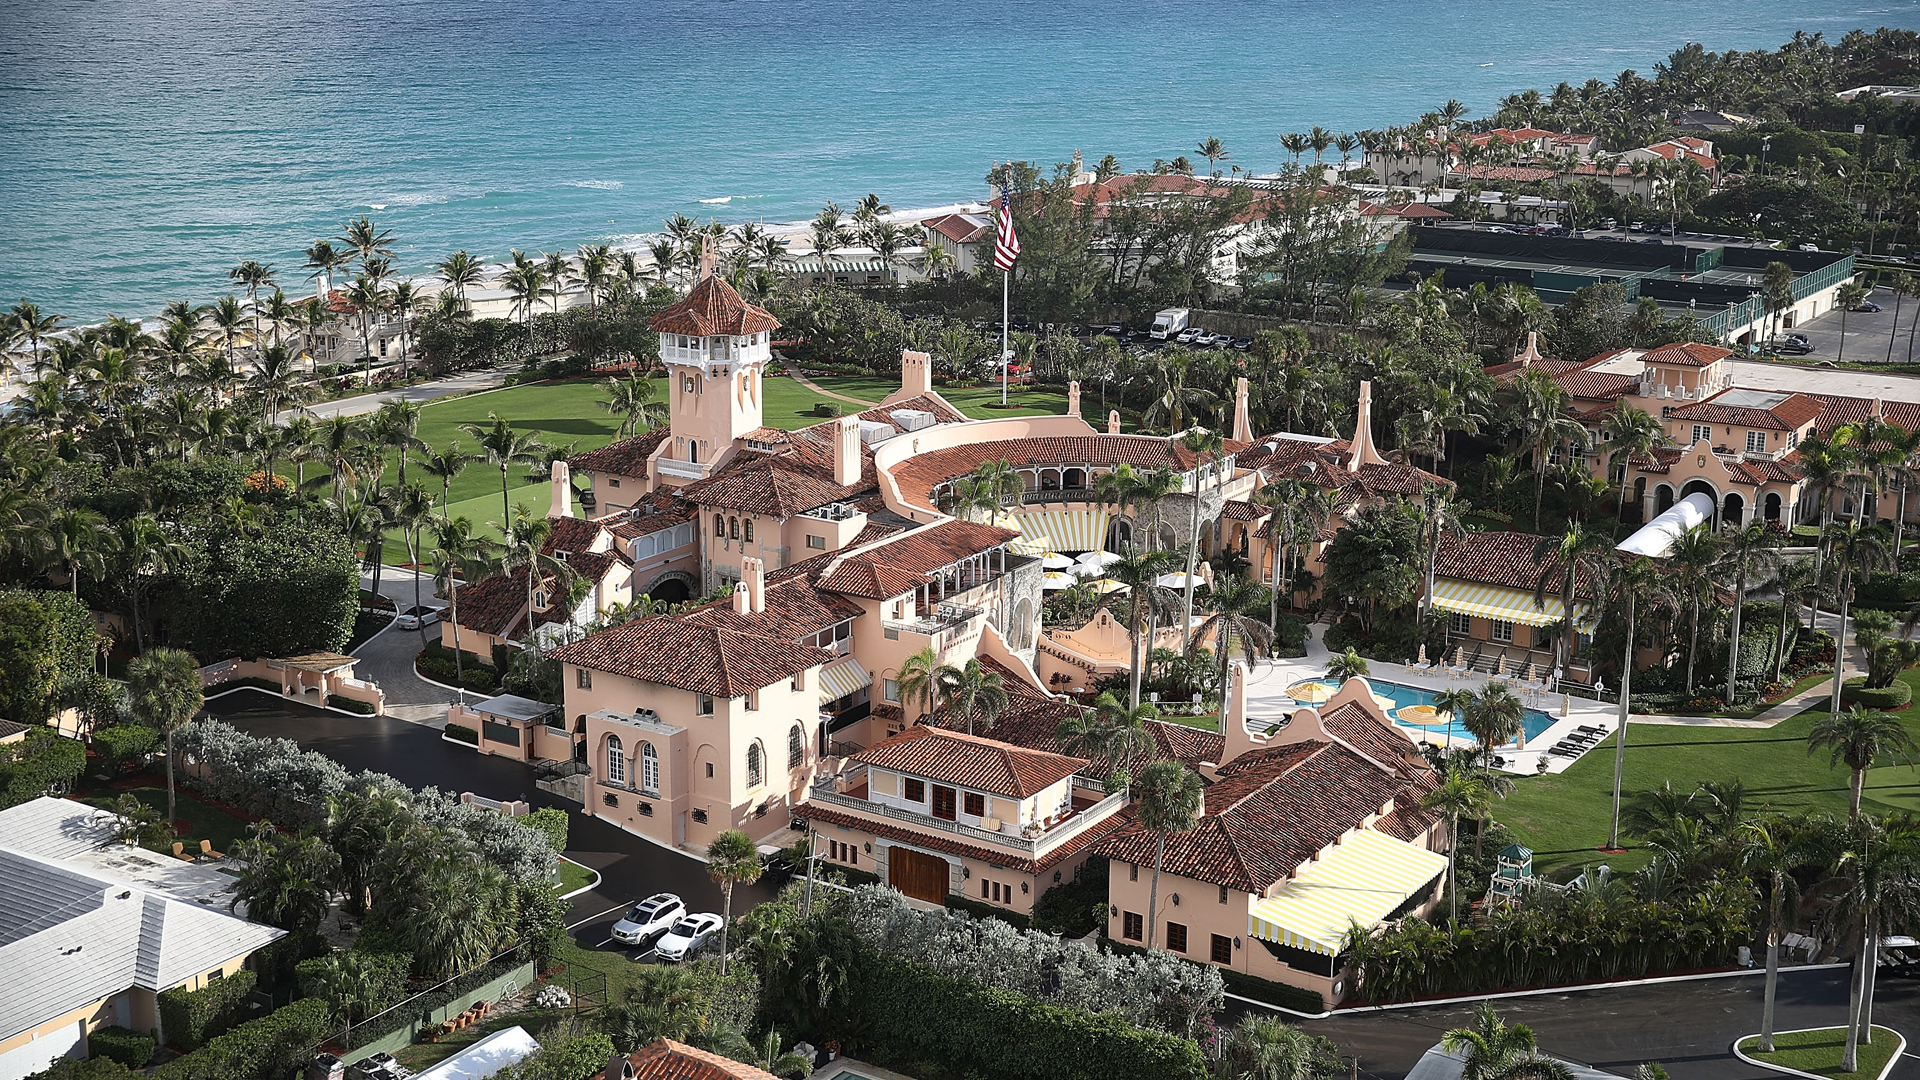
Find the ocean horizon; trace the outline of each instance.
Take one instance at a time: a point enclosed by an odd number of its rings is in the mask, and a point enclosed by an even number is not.
[[[76,320],[151,314],[173,299],[207,302],[232,290],[225,271],[248,257],[272,264],[289,293],[309,289],[302,251],[363,213],[397,235],[397,271],[420,274],[456,248],[489,258],[635,239],[675,212],[728,222],[808,219],[829,199],[845,205],[872,191],[896,209],[987,197],[984,175],[994,160],[1066,161],[1077,148],[1090,164],[1111,152],[1127,171],[1186,153],[1205,137],[1219,137],[1242,169],[1271,172],[1287,159],[1276,136],[1315,125],[1347,131],[1402,122],[1455,97],[1483,117],[1509,92],[1652,67],[1691,39],[1711,49],[1777,47],[1795,33],[1920,26],[1920,0],[1856,8],[1790,0],[1536,2],[1327,0],[1010,3],[693,0],[341,0],[321,5],[162,0],[0,0],[0,299],[25,298]]]

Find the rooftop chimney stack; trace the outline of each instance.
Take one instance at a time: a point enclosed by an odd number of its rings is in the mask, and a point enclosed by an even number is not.
[[[1376,449],[1371,434],[1371,381],[1361,381],[1359,387],[1356,429],[1352,440],[1350,458],[1347,464],[1348,470],[1357,470],[1360,466],[1370,464],[1385,464],[1385,460]]]
[[[573,516],[569,465],[565,460],[555,460],[551,467],[551,497],[550,518],[569,518]]]
[[[1068,396],[1066,414],[1076,418],[1080,417],[1080,384],[1078,380],[1071,380],[1068,385]]]
[[[901,394],[906,397],[923,395],[932,392],[931,367],[929,353],[904,350],[901,357],[902,382]]]
[[[860,421],[856,415],[838,418],[833,459],[834,482],[841,487],[850,487],[857,483],[861,477],[860,438]]]
[[[755,557],[746,557],[741,561],[742,580],[747,589],[749,610],[754,613],[765,612],[765,576],[763,560]]]
[[[1110,410],[1107,425],[1107,433],[1113,435],[1120,434],[1120,415],[1117,410]]]
[[[1236,381],[1235,404],[1232,437],[1235,441],[1248,442],[1252,441],[1252,435],[1249,411],[1249,383],[1247,377],[1238,377]]]
[[[735,613],[742,614],[748,613],[750,606],[749,590],[746,582],[742,581],[736,583],[731,597],[732,609]]]

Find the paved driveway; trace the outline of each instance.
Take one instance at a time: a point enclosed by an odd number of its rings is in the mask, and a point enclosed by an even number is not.
[[[1734,1039],[1758,1031],[1764,976],[1755,976],[1609,989],[1494,1001],[1504,1019],[1533,1027],[1545,1051],[1629,1077],[1642,1062],[1659,1061],[1676,1080],[1762,1080],[1779,1075],[1741,1062],[1729,1052]],[[1440,1007],[1357,1013],[1302,1024],[1308,1031],[1335,1039],[1344,1055],[1359,1055],[1361,1073],[1383,1080],[1400,1080],[1444,1032],[1470,1020],[1471,1006]],[[1777,1031],[1844,1023],[1846,1011],[1846,970],[1783,970],[1777,1002]],[[1920,1028],[1920,984],[1881,973],[1873,1021],[1912,1038]],[[1920,1074],[1914,1063],[1904,1058],[1892,1069],[1890,1080],[1911,1080]]]
[[[531,766],[448,743],[435,729],[386,717],[353,717],[282,703],[265,695],[237,694],[208,703],[207,711],[253,735],[290,738],[304,748],[323,753],[353,771],[382,771],[415,788],[431,786],[456,793],[466,791],[496,799],[528,799],[535,807],[552,806],[570,811],[571,825],[568,857],[601,873],[601,884],[571,901],[569,923],[588,921],[575,932],[584,945],[599,945],[615,918],[611,910],[661,890],[679,894],[696,911],[720,911],[721,895],[699,859],[656,845],[599,820],[578,814],[579,806],[535,788]],[[735,912],[742,912],[774,896],[773,882],[735,888]]]

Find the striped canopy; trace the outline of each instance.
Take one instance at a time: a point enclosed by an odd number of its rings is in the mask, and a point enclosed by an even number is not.
[[[1331,956],[1343,951],[1351,923],[1369,930],[1413,896],[1426,890],[1445,869],[1447,857],[1365,828],[1323,852],[1271,899],[1255,899],[1250,906],[1249,933],[1256,938]]]
[[[871,685],[871,677],[854,657],[848,657],[822,667],[820,675],[820,699],[822,703],[839,699]]]
[[[1052,542],[1052,550],[1063,552],[1083,552],[1099,550],[1104,547],[1111,513],[1105,509],[1077,510],[1039,510],[1020,512],[1018,516],[1025,538],[1048,537]]]
[[[1564,618],[1564,608],[1559,598],[1551,593],[1543,597],[1543,605],[1536,606],[1533,592],[1525,590],[1475,583],[1454,579],[1438,578],[1435,582],[1432,600],[1435,607],[1442,610],[1530,626],[1560,625]],[[1591,631],[1593,620],[1587,604],[1576,602],[1577,627],[1583,632]]]
[[[802,258],[786,262],[783,266],[795,273],[877,273],[886,270],[886,265],[881,259],[838,259],[822,260],[818,258]]]

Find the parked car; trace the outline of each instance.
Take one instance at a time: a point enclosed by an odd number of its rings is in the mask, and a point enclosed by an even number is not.
[[[1204,331],[1196,327],[1190,327],[1179,332],[1175,339],[1177,343],[1190,345],[1195,343]]]
[[[397,616],[395,622],[400,630],[415,630],[439,621],[443,618],[444,608],[427,605],[416,605],[405,610]]]
[[[1804,341],[1796,341],[1789,339],[1772,344],[1772,350],[1781,355],[1808,355],[1814,351],[1810,343]]]
[[[1883,310],[1881,306],[1875,302],[1870,300],[1864,300],[1849,310],[1858,313],[1877,313]]]
[[[1809,243],[1802,243],[1797,246],[1797,250],[1804,252],[1817,252],[1820,250],[1817,244]]]
[[[611,937],[621,943],[645,948],[651,946],[686,915],[686,907],[679,896],[669,893],[660,893],[634,904],[613,927]]]
[[[1619,223],[1615,218],[1602,218],[1597,224],[1597,228],[1604,230],[1610,230],[1618,228]]]
[[[702,913],[682,916],[664,936],[660,937],[655,945],[656,954],[662,960],[675,962],[685,959],[703,945],[713,935],[719,931],[723,921],[718,914]]]
[[[1790,332],[1783,335],[1786,342],[1802,344],[1810,344],[1810,340],[1805,334],[1797,332]]]
[[[1248,337],[1234,339],[1231,343],[1231,347],[1236,350],[1243,351],[1250,350],[1253,340]]]

